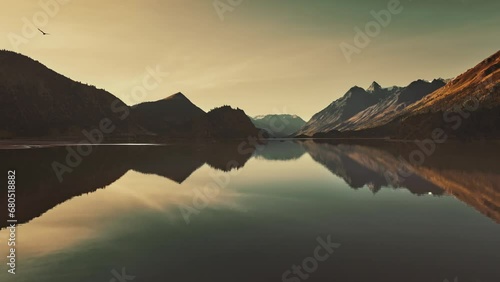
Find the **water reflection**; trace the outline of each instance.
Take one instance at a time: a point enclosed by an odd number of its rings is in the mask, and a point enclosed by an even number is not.
[[[81,164],[68,173],[63,174],[63,179],[61,183],[51,165],[56,161],[64,164],[69,151],[64,147],[53,147],[36,149],[16,150],[0,150],[1,168],[3,172],[12,169],[17,169],[17,217],[19,223],[24,223],[39,216],[54,207],[76,196],[87,194],[108,186],[119,179],[127,172],[131,170],[147,174],[161,176],[181,184],[195,171],[205,164],[223,171],[227,171],[243,167],[253,153],[253,148],[238,149],[239,143],[214,143],[212,144],[198,144],[167,146],[95,146],[91,155],[83,158]],[[0,226],[6,227],[6,215],[2,214]],[[7,203],[6,194],[2,194],[0,198],[5,207]]]
[[[383,143],[375,145],[358,145],[308,141],[299,142],[287,141],[275,141],[246,151],[239,148],[240,143],[223,143],[162,146],[103,146],[94,148],[94,153],[84,159],[81,164],[70,173],[65,174],[63,182],[59,182],[51,166],[54,161],[64,162],[68,151],[63,147],[56,147],[26,150],[0,150],[3,171],[14,168],[19,169],[18,186],[18,219],[20,223],[25,223],[73,197],[92,192],[108,186],[122,177],[126,172],[131,170],[146,174],[160,176],[181,184],[195,171],[206,164],[213,168],[223,171],[243,168],[247,161],[252,157],[268,160],[293,161],[302,157],[306,152],[317,162],[342,179],[353,189],[368,188],[375,194],[382,188],[406,189],[415,195],[435,195],[451,194],[497,222],[500,222],[500,164],[497,160],[499,147],[497,143],[475,144],[447,144],[440,147],[420,166],[413,165],[411,174],[399,183],[389,183],[387,172],[397,172],[402,163],[401,158],[407,157],[416,147],[409,144],[396,143],[392,144]],[[2,203],[6,204],[6,195],[1,194]],[[0,226],[5,228],[5,220],[1,221]]]
[[[375,144],[350,144],[287,141],[271,143],[251,150],[242,150],[239,143],[128,147],[110,146],[99,147],[60,183],[51,168],[52,161],[66,158],[66,149],[57,147],[31,150],[0,151],[3,169],[17,168],[18,174],[18,217],[24,223],[19,229],[21,266],[15,281],[109,281],[111,269],[124,267],[140,281],[163,281],[167,278],[176,281],[281,281],[282,272],[311,255],[317,237],[331,235],[342,247],[312,275],[308,281],[441,281],[458,275],[461,281],[498,281],[499,215],[500,168],[496,159],[498,144],[447,144],[441,147],[421,165],[413,167],[412,175],[395,184],[388,182],[384,173],[397,169],[401,156],[406,157],[416,148],[410,144],[389,143]],[[213,181],[213,173],[226,178],[229,183],[205,209],[195,215],[187,225],[177,207],[191,204],[196,191]],[[0,238],[7,233],[2,229]]]
[[[382,143],[377,146],[333,144],[327,142],[319,143],[308,141],[301,143],[312,157],[331,171],[343,179],[353,188],[360,188],[367,186],[375,193],[383,187],[402,188],[408,189],[412,194],[419,195],[430,194],[435,195],[450,194],[476,209],[485,215],[500,223],[500,164],[497,160],[500,150],[497,142],[461,144],[463,143],[451,143],[438,146],[433,154],[429,154],[422,165],[410,164],[411,174],[403,179],[402,183],[392,183],[387,176],[387,171],[396,173],[403,163],[408,167],[409,157],[413,151],[422,149],[413,144],[403,143]]]

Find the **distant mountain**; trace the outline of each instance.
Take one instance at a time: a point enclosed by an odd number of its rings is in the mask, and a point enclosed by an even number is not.
[[[377,103],[360,112],[337,127],[337,129],[342,131],[347,130],[357,130],[374,127],[386,124],[398,115],[407,107],[420,100],[427,95],[444,86],[445,85],[445,81],[441,79],[436,79],[431,82],[420,80],[414,81],[405,87],[397,88],[394,93],[381,100]],[[380,91],[380,86],[378,85],[378,90]],[[368,89],[369,91],[373,86]]]
[[[297,132],[297,135],[303,134],[312,136],[314,133],[321,132],[326,132],[337,129],[337,127],[360,112],[384,99],[398,88],[384,89],[377,83],[375,82],[366,90],[357,86],[353,87],[341,98],[333,102],[327,107],[315,115],[308,121],[306,125]]]
[[[352,88],[341,98],[335,101],[323,110],[313,116],[311,120],[307,122],[307,124],[297,132],[297,136],[302,134],[311,136],[315,133],[335,130],[345,122],[366,109],[382,101],[399,90],[399,87],[383,88],[376,82],[373,82],[367,90],[357,86]]]
[[[132,107],[133,114],[143,127],[152,132],[159,133],[166,133],[191,120],[205,115],[205,112],[195,105],[185,96],[181,93],[177,93],[166,98],[158,101],[141,103]]]
[[[130,136],[143,133],[142,129],[136,124],[134,119],[128,116],[129,107],[116,97],[104,90],[77,82],[57,73],[38,62],[26,56],[10,51],[0,50],[0,138],[32,137],[47,136],[68,136],[75,137],[81,135],[84,129],[89,130],[99,127],[103,120],[109,119],[115,128],[109,135]]]
[[[258,116],[251,118],[252,122],[257,128],[265,130],[271,136],[280,138],[281,137],[287,137],[293,134],[303,127],[306,123],[303,119],[296,115],[282,114],[273,114],[271,115],[264,115]]]

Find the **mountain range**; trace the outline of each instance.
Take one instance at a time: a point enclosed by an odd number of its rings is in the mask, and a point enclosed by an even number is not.
[[[431,82],[420,80],[415,81],[404,87],[394,87],[393,93],[382,99],[377,103],[360,112],[346,121],[342,123],[339,127],[340,130],[356,130],[373,127],[384,124],[388,122],[408,106],[418,101],[430,93],[446,85],[443,79],[436,79]]]
[[[452,80],[436,79],[432,81],[417,80],[404,87],[396,87],[383,88],[375,82],[366,90],[356,86],[350,89],[346,94],[312,117],[295,135],[302,137],[345,138],[385,138],[410,139],[430,136],[437,129],[442,129],[446,137],[465,138],[500,138],[500,50],[494,54]]]
[[[263,130],[267,132],[269,136],[280,138],[288,137],[292,135],[303,127],[306,123],[303,119],[296,115],[284,114],[273,114],[269,115],[262,115],[251,118],[251,120],[256,127]]]
[[[373,127],[377,125],[384,124],[408,106],[436,90],[445,85],[444,80],[440,79],[429,82],[422,80],[415,81],[405,87],[401,87],[395,86],[386,88],[382,88],[377,82],[373,82],[366,90],[360,87],[356,86],[352,88],[342,97],[331,104],[323,110],[313,116],[311,120],[302,128],[297,133],[309,135],[320,132],[328,132],[334,130],[356,130]]]
[[[154,135],[161,138],[199,138],[203,139],[212,138],[216,139],[235,138],[245,138],[249,136],[257,136],[259,132],[252,122],[241,109],[233,109],[228,106],[223,106],[212,110],[206,113],[194,104],[182,93],[178,93],[158,101],[142,103],[131,107],[131,112],[141,126]]]
[[[32,138],[65,139],[80,139],[87,136],[83,132],[92,132],[104,126],[110,130],[104,134],[105,139],[156,141],[172,138],[205,139],[245,138],[259,135],[258,130],[243,111],[226,106],[214,109],[206,113],[190,101],[181,92],[158,101],[143,103],[130,107],[114,95],[104,90],[72,80],[23,55],[10,51],[0,50],[0,139]]]
[[[378,84],[374,83],[375,90],[366,90],[357,86],[352,87],[343,97],[333,102],[324,109],[316,114],[309,120],[305,126],[298,131],[298,134],[312,135],[312,134],[320,132],[327,132],[338,128],[341,124],[365,109],[376,104],[389,95],[393,93],[396,89],[383,89],[378,87]]]
[[[181,92],[160,100],[129,106],[111,93],[93,86],[74,81],[48,68],[39,62],[18,53],[0,50],[0,139],[34,138],[39,139],[81,139],[85,134],[103,126],[111,129],[104,138],[112,140],[159,141],[171,139],[241,139],[262,134],[262,130],[272,137],[381,138],[412,139],[432,136],[439,128],[446,137],[463,139],[472,138],[500,138],[500,50],[491,56],[452,80],[436,79],[431,81],[417,80],[404,87],[394,86],[385,88],[375,81],[366,89],[354,86],[344,95],[313,116],[307,123],[296,115],[268,115],[249,118],[243,110],[224,106],[206,112],[194,104]]]

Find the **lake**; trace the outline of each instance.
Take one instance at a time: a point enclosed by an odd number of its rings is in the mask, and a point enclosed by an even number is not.
[[[16,230],[16,275],[7,274],[8,236],[6,213],[2,213],[0,237],[2,263],[0,281],[101,282],[116,281],[378,281],[437,282],[450,281],[471,282],[500,281],[500,170],[498,142],[449,143],[434,147],[418,147],[411,143],[379,142],[381,144],[277,140],[253,147],[244,142],[150,146],[111,145],[94,147],[88,155],[68,157],[69,152],[78,152],[78,147],[69,150],[65,146],[0,150],[3,171],[16,170],[16,215],[19,225]],[[62,174],[54,172],[54,162],[67,168]],[[2,202],[6,207],[7,199],[3,192]]]

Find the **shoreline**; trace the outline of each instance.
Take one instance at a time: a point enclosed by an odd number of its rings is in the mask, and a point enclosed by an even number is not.
[[[312,141],[317,143],[360,144],[364,143],[373,145],[380,144],[389,144],[393,143],[402,144],[414,144],[416,140],[381,138],[312,138],[270,138],[261,140],[265,142],[299,142]],[[180,145],[188,143],[195,144],[218,143],[245,141],[244,137],[237,139],[198,139],[194,140],[186,139],[172,139],[166,142],[146,142],[138,140],[135,142],[128,140],[119,139],[113,140],[109,140],[99,143],[85,143],[85,145],[100,146],[171,146]],[[73,139],[62,140],[42,139],[18,139],[16,140],[0,140],[0,150],[19,149],[33,149],[68,146],[72,147],[81,145],[81,140],[77,141]],[[446,143],[450,142],[453,143],[469,144],[480,143],[500,143],[500,139],[473,139],[469,140],[453,139],[449,139]]]

